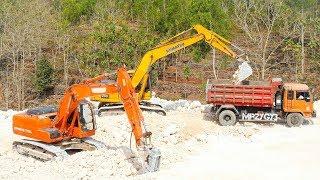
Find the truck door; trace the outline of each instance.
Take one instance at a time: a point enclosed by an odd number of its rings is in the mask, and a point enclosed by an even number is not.
[[[289,112],[293,107],[294,91],[292,90],[285,90],[283,101],[284,102],[283,107],[283,108],[285,112]]]
[[[307,112],[311,111],[310,109],[310,105],[309,105],[311,102],[310,95],[308,91],[301,91],[297,90],[296,92],[295,90],[295,99],[294,103],[293,108],[301,111],[302,112]]]

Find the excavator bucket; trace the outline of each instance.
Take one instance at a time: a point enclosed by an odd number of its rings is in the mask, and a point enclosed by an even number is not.
[[[155,148],[153,148],[149,150],[147,160],[147,166],[146,168],[147,172],[154,172],[159,171],[160,161],[161,157],[161,153],[159,149]]]
[[[242,81],[249,77],[249,76],[252,75],[252,71],[253,73],[251,66],[247,63],[249,62],[243,61],[241,65],[239,65],[238,70],[234,73],[233,77],[234,77],[235,84],[240,84],[241,82]]]

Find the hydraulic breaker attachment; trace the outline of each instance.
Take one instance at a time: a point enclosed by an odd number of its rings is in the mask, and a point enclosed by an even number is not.
[[[148,155],[146,160],[147,164],[146,171],[149,172],[154,172],[159,171],[160,161],[161,157],[161,153],[159,149],[155,148],[151,148],[148,152]]]

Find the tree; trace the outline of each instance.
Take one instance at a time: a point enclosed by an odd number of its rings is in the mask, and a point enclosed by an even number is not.
[[[6,108],[11,108],[24,109],[27,103],[31,102],[34,98],[32,95],[31,77],[33,73],[36,62],[42,55],[48,46],[46,46],[48,42],[54,34],[51,30],[53,19],[50,10],[50,2],[41,0],[17,0],[13,1],[9,0],[2,0],[0,3],[0,22],[1,29],[0,36],[0,63],[1,61],[0,71],[4,71],[6,73],[0,73],[5,76],[0,78],[1,82],[5,88],[4,100],[6,104]]]
[[[62,15],[66,21],[67,20],[70,23],[74,24],[79,23],[81,16],[83,16],[87,18],[92,15],[94,9],[95,3],[96,5],[96,0],[79,0],[81,1],[75,0],[61,0],[62,10]]]
[[[294,18],[295,20],[300,26],[299,25],[300,31],[300,40],[299,44],[301,44],[300,52],[301,66],[301,74],[302,78],[305,72],[305,57],[306,59],[305,50],[305,37],[307,32],[306,31],[306,26],[310,25],[311,22],[312,24],[312,19],[314,19],[314,13],[315,12],[311,11],[314,7],[317,7],[317,0],[286,0],[286,4],[291,8],[294,9],[295,14]]]
[[[252,49],[249,53],[256,72],[258,74],[257,78],[266,79],[266,74],[270,69],[278,66],[282,61],[274,57],[276,51],[280,49],[284,42],[295,33],[297,28],[295,22],[291,18],[291,14],[295,13],[284,5],[284,0],[270,0],[266,1],[254,0],[246,1],[238,0],[234,0],[234,14],[237,25],[243,30],[246,35],[248,40],[248,44],[251,44]],[[275,62],[270,62],[273,60]]]
[[[48,59],[44,57],[45,58],[41,58],[37,64],[35,73],[35,77],[34,84],[36,88],[36,91],[41,95],[45,94],[49,87],[53,81],[54,73],[53,75],[54,71],[52,64],[48,61]]]
[[[192,75],[190,68],[190,65],[188,64],[184,66],[182,72],[183,70],[183,77],[187,79]]]

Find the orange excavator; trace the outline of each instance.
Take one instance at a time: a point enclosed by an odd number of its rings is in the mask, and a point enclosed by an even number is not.
[[[51,107],[30,109],[25,112],[17,114],[13,116],[13,133],[27,137],[32,139],[23,139],[13,142],[13,148],[19,153],[25,155],[34,157],[43,160],[50,160],[59,157],[63,158],[68,156],[72,151],[87,150],[93,150],[106,147],[102,142],[90,138],[95,134],[96,124],[93,107],[92,103],[84,99],[95,95],[118,92],[122,101],[135,138],[137,149],[143,152],[144,158],[143,166],[149,171],[158,171],[161,155],[160,151],[151,145],[151,132],[148,131],[144,123],[144,119],[139,106],[134,87],[132,85],[130,77],[124,67],[117,70],[117,82],[107,83],[100,83],[101,80],[106,78],[111,74],[104,74],[71,86],[66,90],[65,94],[61,100],[58,109]]]

